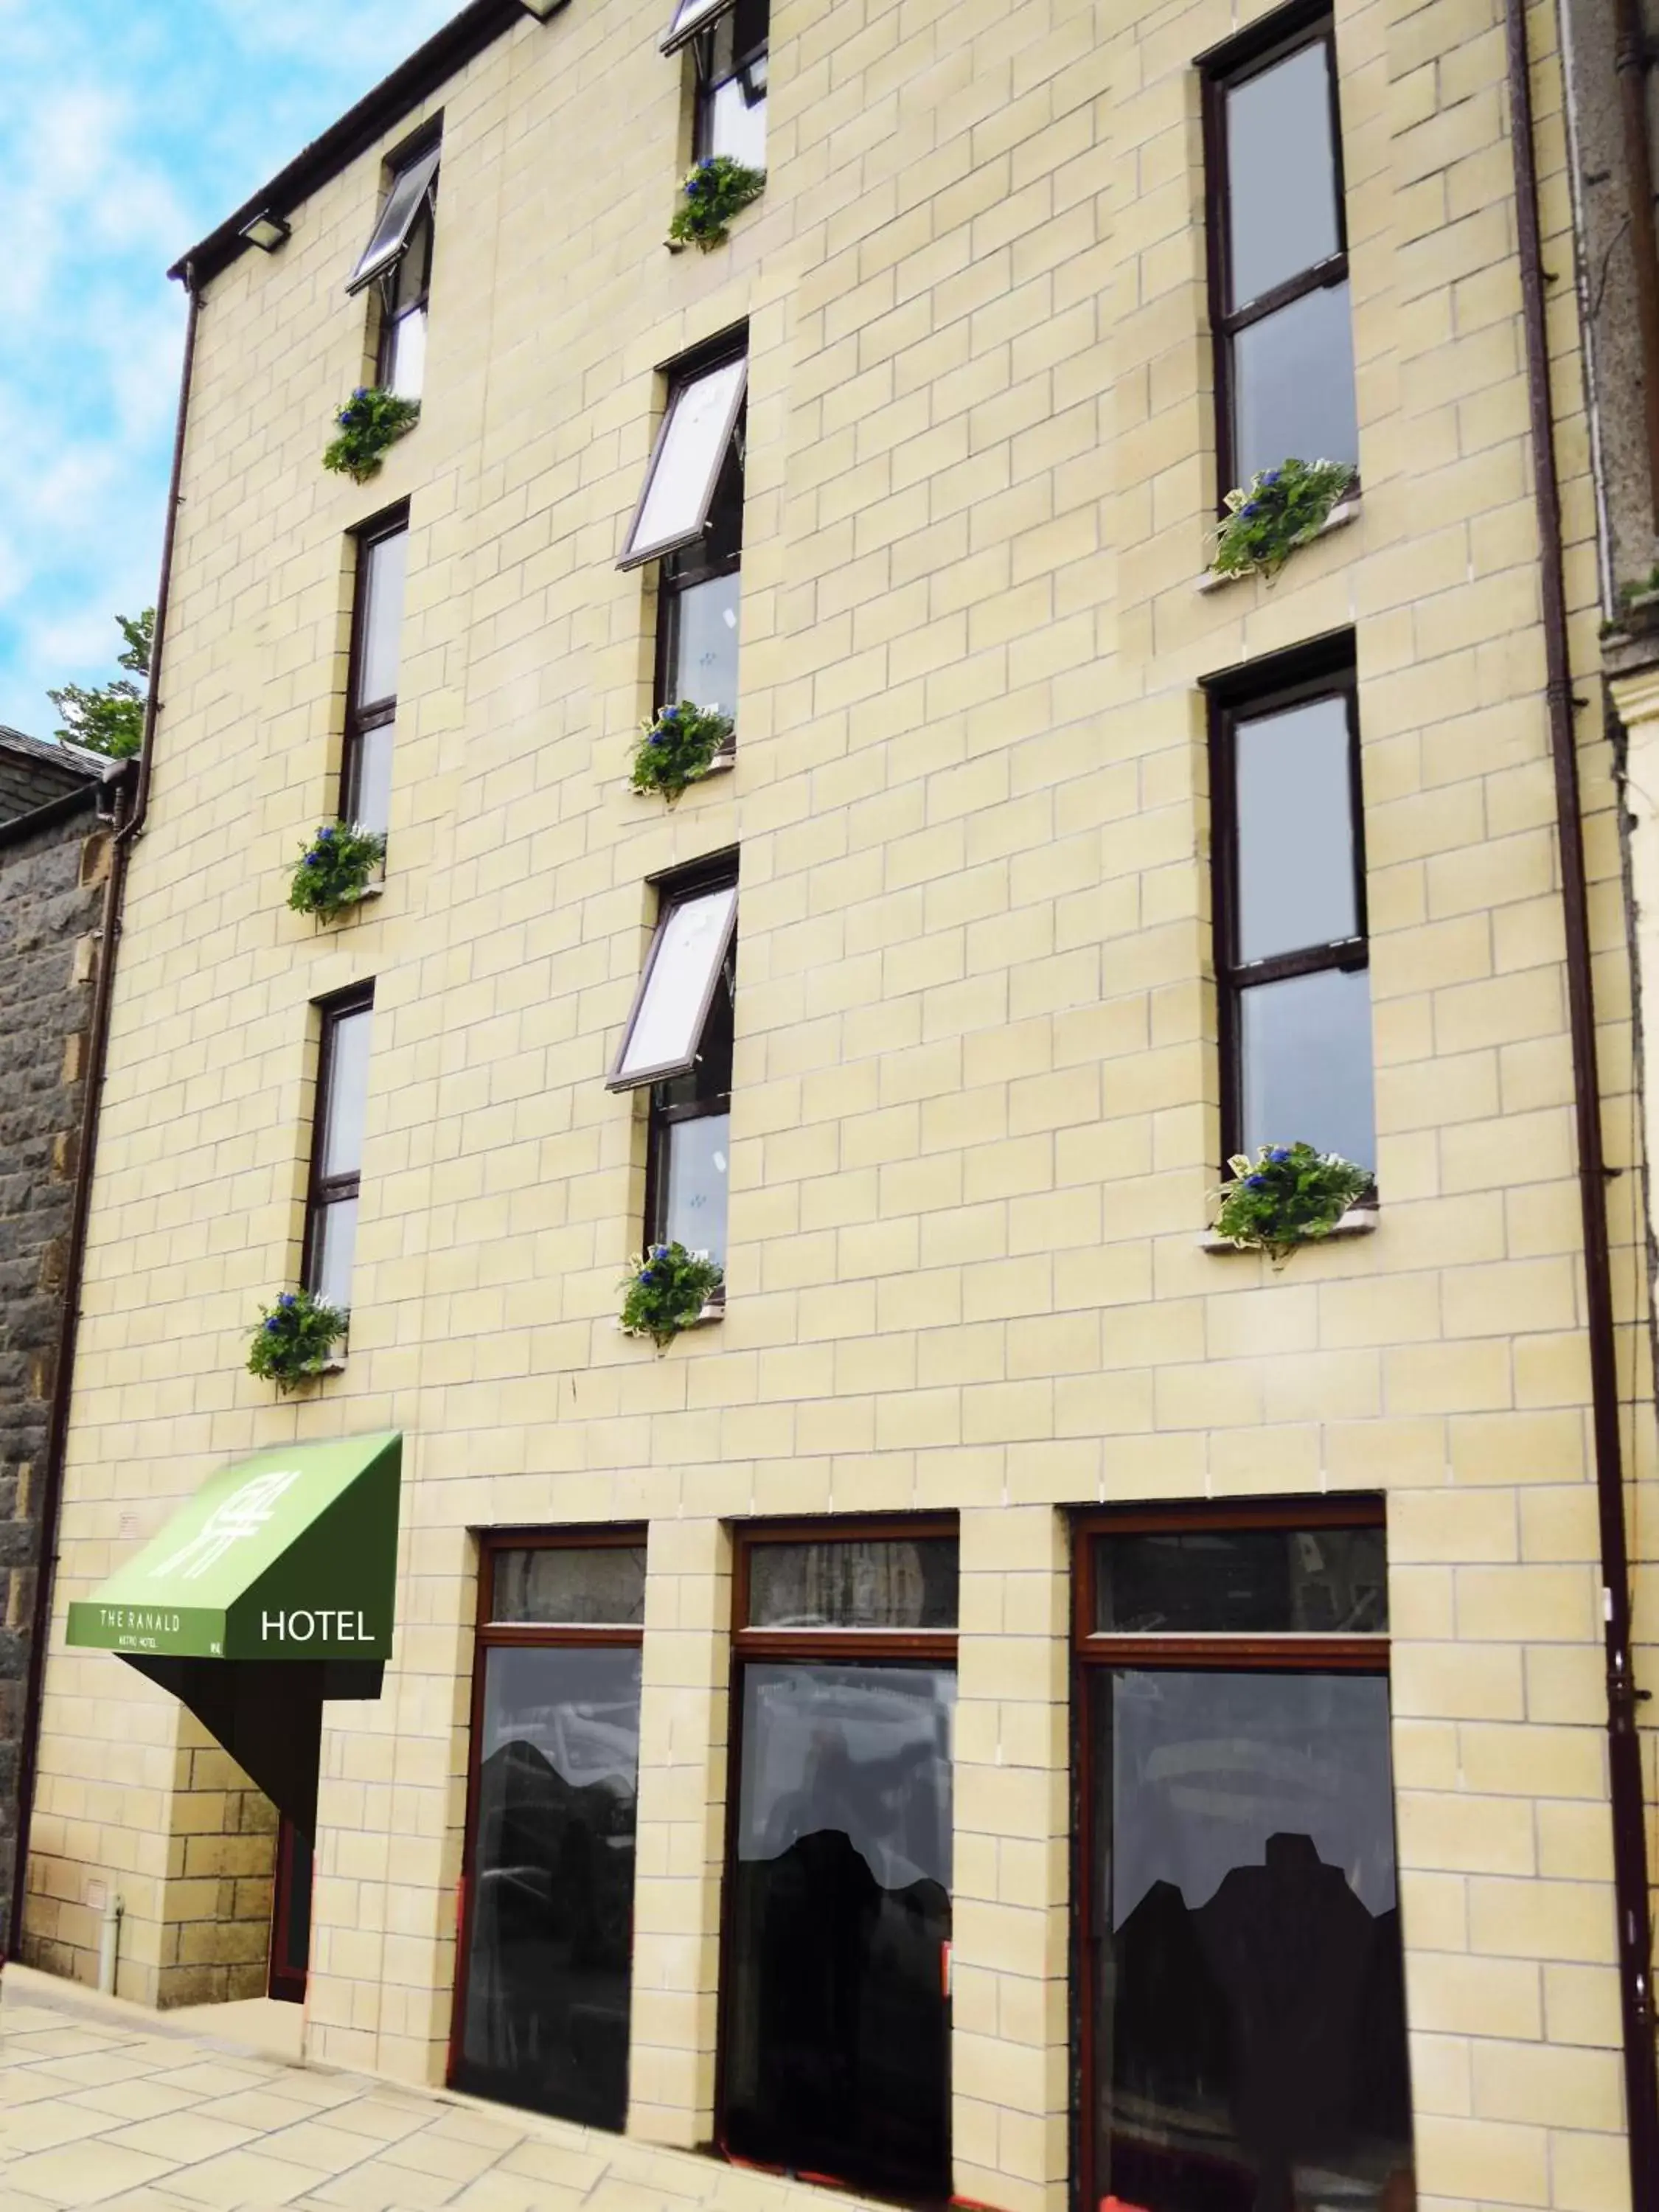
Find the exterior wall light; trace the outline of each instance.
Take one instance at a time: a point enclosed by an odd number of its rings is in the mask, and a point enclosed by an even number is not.
[[[290,234],[290,226],[287,222],[266,210],[261,210],[243,226],[240,234],[253,245],[268,252],[276,252]]]
[[[546,21],[566,3],[566,0],[520,0],[520,4],[527,13],[538,21]]]

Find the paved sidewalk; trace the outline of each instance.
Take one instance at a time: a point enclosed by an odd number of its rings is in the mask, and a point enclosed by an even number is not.
[[[737,2170],[715,2160],[644,2145],[440,2093],[415,2090],[370,2076],[296,2064],[203,2031],[200,2008],[189,2026],[8,1969],[0,1985],[0,2205],[5,2212],[50,2212],[97,2204],[107,2212],[232,2212],[234,2207],[293,2206],[300,2212],[848,2212],[852,2200]]]

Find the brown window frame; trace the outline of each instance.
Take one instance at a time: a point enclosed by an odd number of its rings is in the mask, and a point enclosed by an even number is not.
[[[919,1631],[756,1628],[748,1624],[753,1551],[768,1544],[902,1540],[908,1537],[960,1539],[960,1516],[951,1511],[815,1517],[732,1522],[732,1611],[728,1675],[727,1775],[721,1862],[714,2098],[714,2147],[722,2158],[730,2158],[725,2140],[726,2051],[726,1994],[731,1987],[730,1952],[732,1938],[731,1869],[735,1863],[742,1780],[744,1668],[748,1661],[919,1661],[957,1667],[960,1628]]]
[[[1369,970],[1370,963],[1364,800],[1354,633],[1343,631],[1202,683],[1208,702],[1212,855],[1213,957],[1217,993],[1221,1103],[1221,1166],[1242,1149],[1243,1066],[1240,1000],[1252,988],[1320,972]],[[1356,934],[1246,962],[1237,956],[1240,870],[1236,794],[1236,733],[1238,724],[1321,697],[1345,699],[1348,734],[1349,784]]]
[[[399,694],[397,690],[383,699],[359,704],[357,694],[363,663],[369,593],[367,588],[369,556],[374,547],[410,530],[410,507],[407,501],[358,526],[351,534],[354,545],[352,608],[337,813],[345,822],[356,821],[362,742],[365,732],[395,723]],[[397,676],[401,684],[401,664]]]
[[[462,1867],[457,1883],[457,1950],[445,2081],[451,2086],[461,2062],[467,1979],[471,1955],[474,1856],[486,1668],[483,1656],[492,1648],[525,1647],[556,1648],[643,1645],[644,1625],[501,1623],[491,1620],[496,1559],[504,1552],[533,1549],[590,1550],[641,1547],[648,1542],[644,1523],[607,1523],[591,1526],[492,1527],[477,1532],[478,1554],[477,1594],[469,1719]]]
[[[362,1162],[356,1170],[330,1176],[322,1173],[321,1164],[325,1150],[329,1115],[332,1105],[334,1036],[341,1020],[365,1012],[373,1012],[375,985],[372,980],[315,1002],[321,1021],[307,1177],[301,1280],[315,1295],[313,1272],[320,1255],[321,1233],[326,1210],[336,1204],[361,1198]]]
[[[1081,2205],[1097,2203],[1094,2075],[1094,2005],[1089,1964],[1093,1955],[1094,1771],[1085,1681],[1089,1670],[1096,1668],[1276,1673],[1390,1674],[1390,1634],[1104,1634],[1095,1632],[1095,1540],[1110,1534],[1274,1528],[1386,1528],[1386,1498],[1376,1493],[1082,1509],[1072,1515],[1073,1592],[1071,1713],[1073,1808],[1073,1895],[1074,1972],[1071,1999],[1076,2066],[1075,2151]]]
[[[1218,512],[1225,514],[1224,492],[1237,484],[1234,343],[1240,332],[1304,296],[1347,281],[1349,271],[1344,161],[1334,19],[1329,0],[1297,0],[1196,59],[1201,79],[1207,265],[1216,401]],[[1336,251],[1248,302],[1232,301],[1231,240],[1231,194],[1225,95],[1237,86],[1297,52],[1320,42],[1327,48],[1331,116],[1332,174],[1338,244]],[[1346,496],[1360,489],[1357,467]]]
[[[679,650],[679,597],[691,587],[729,574],[741,576],[745,498],[749,334],[746,323],[665,365],[666,396],[662,420],[665,425],[684,386],[737,359],[745,361],[744,386],[732,415],[722,459],[714,477],[696,540],[653,556],[657,570],[656,627],[653,653],[653,710],[678,702],[684,687],[672,679]],[[654,450],[629,535],[644,509],[660,453]],[[736,746],[735,731],[717,757],[732,757]],[[732,720],[736,724],[738,702],[733,699]],[[702,112],[700,76],[699,117]]]
[[[432,272],[435,247],[435,210],[436,174],[412,223],[404,250],[374,283],[379,303],[375,353],[375,383],[383,388],[388,385],[399,325],[416,315],[429,317]],[[412,264],[419,269],[417,295],[400,308],[394,305],[403,270]]]

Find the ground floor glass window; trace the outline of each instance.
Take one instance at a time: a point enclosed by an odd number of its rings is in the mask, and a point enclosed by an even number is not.
[[[1079,1644],[1085,1953],[1079,2028],[1085,2069],[1086,2200],[1123,2212],[1406,2212],[1415,2203],[1389,1748],[1385,1592],[1380,1524],[1357,1528],[1349,1526],[1263,1507],[1247,1527],[1092,1523],[1081,1561]]]
[[[722,2141],[734,2156],[801,2176],[908,2197],[950,2195],[950,1966],[956,1556],[954,1538],[935,1532],[800,1541],[763,1537],[744,1544],[738,1577],[738,1765],[727,1894],[722,2057]]]
[[[574,2121],[620,2131],[626,2121],[644,1572],[644,1540],[631,1532],[611,1545],[534,1545],[522,1536],[486,1547],[465,1889],[464,1969],[451,2077],[457,2087]]]

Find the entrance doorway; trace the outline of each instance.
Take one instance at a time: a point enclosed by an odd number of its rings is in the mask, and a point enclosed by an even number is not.
[[[270,1949],[268,1994],[272,1999],[302,2003],[306,1994],[311,1925],[314,1856],[312,1841],[284,1814],[278,1824]]]

